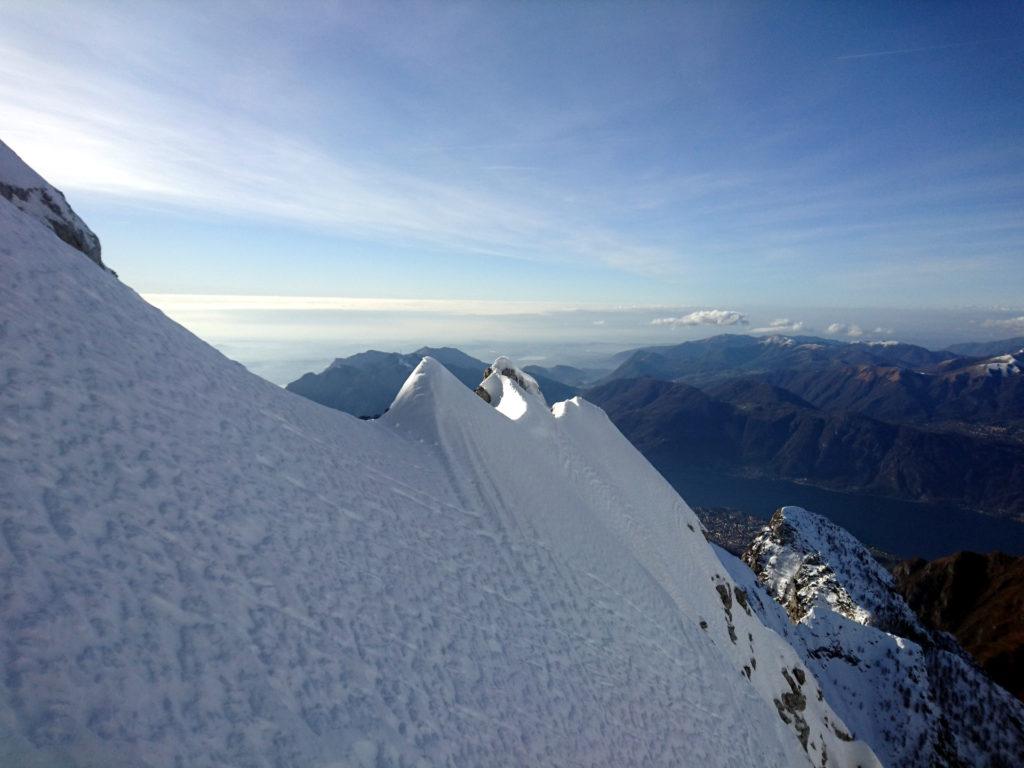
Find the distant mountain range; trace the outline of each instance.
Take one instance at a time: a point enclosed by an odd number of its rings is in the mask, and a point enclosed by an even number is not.
[[[531,365],[523,367],[525,370],[539,380],[552,380],[570,387],[585,387],[598,381],[607,373],[607,369],[583,369],[567,365],[557,365],[549,367]]]
[[[854,411],[895,423],[960,423],[965,426],[987,424],[1002,432],[1018,427],[1024,419],[1024,378],[1014,357],[1008,355],[986,359],[958,359],[946,361],[928,371],[913,370],[905,367],[861,365],[833,365],[821,368],[776,370],[764,375],[767,380],[796,394],[818,407],[830,410]]]
[[[947,349],[959,355],[985,357],[1011,354],[1024,350],[1024,335],[1007,339],[987,342],[973,342],[950,345]]]
[[[738,376],[785,370],[821,369],[833,365],[863,365],[929,368],[957,356],[947,352],[934,352],[918,346],[896,342],[849,343],[804,336],[779,336],[759,337],[735,334],[724,334],[701,340],[686,342],[672,346],[649,347],[632,350],[603,381],[647,377],[671,381],[679,380],[697,384]]]

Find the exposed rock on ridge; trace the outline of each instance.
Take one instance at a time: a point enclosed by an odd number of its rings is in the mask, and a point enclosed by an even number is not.
[[[753,569],[748,572],[748,600],[764,622],[786,636],[820,682],[825,696],[856,736],[868,742],[884,764],[904,766],[1017,766],[1024,751],[1024,706],[982,674],[950,636],[926,628],[896,590],[891,576],[852,535],[824,518],[793,506],[779,509],[742,558]],[[742,565],[722,550],[718,554],[738,583],[743,581]]]
[[[24,163],[4,142],[0,141],[0,196],[8,200],[23,212],[43,222],[62,240],[84,254],[100,267],[112,272],[102,262],[100,240],[74,211],[67,202],[64,195]]]

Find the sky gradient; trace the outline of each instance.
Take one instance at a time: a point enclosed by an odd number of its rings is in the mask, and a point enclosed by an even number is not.
[[[186,294],[543,303],[546,309],[666,307],[638,317],[637,340],[655,334],[650,321],[713,310],[751,315],[747,328],[859,326],[867,335],[884,326],[841,309],[975,310],[976,337],[1022,333],[1024,270],[1024,16],[1021,4],[722,3],[192,3],[12,2],[0,7],[0,136],[67,196],[103,240],[105,261],[143,295]],[[715,323],[663,323],[658,333],[714,332]],[[811,324],[806,309],[835,308]]]

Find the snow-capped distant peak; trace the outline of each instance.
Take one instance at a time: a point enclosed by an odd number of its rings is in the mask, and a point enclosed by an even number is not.
[[[992,358],[978,366],[985,372],[990,374],[1011,375],[1020,375],[1022,368],[1022,364],[1021,359],[1011,354],[1007,354]]]

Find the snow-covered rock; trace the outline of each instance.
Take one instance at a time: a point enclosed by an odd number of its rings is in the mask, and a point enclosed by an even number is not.
[[[977,366],[979,370],[981,370],[988,374],[992,374],[1008,376],[1013,375],[1020,375],[1022,368],[1021,359],[1012,354],[1008,354],[994,357]]]
[[[47,224],[0,199],[0,665],[0,766],[329,766],[528,765],[877,766],[868,745],[847,739],[848,728],[822,697],[812,671],[783,638],[762,624],[704,539],[692,511],[596,407],[578,398],[549,408],[513,366],[498,365],[495,406],[485,403],[429,357],[416,367],[385,417],[369,423],[323,407],[262,381],[177,325],[57,238]]]
[[[62,240],[83,253],[105,270],[101,257],[101,247],[99,239],[69,206],[63,194],[47,182],[26,164],[4,142],[0,140],[0,196],[8,201],[25,213],[44,223]]]
[[[797,507],[785,507],[777,511],[764,531],[755,539],[741,561],[722,550],[717,551],[732,578],[749,592],[751,604],[762,620],[790,642],[819,681],[825,697],[855,736],[868,742],[885,766],[971,765],[1016,766],[1024,752],[1024,705],[978,671],[950,636],[927,631],[893,587],[892,577],[853,536],[827,519]]]
[[[484,379],[476,390],[477,395],[500,410],[502,398],[506,395],[515,402],[505,407],[506,412],[511,413],[525,412],[525,405],[520,405],[518,400],[523,397],[531,396],[539,399],[542,407],[545,401],[537,381],[529,374],[517,367],[509,358],[503,356],[496,359],[484,372]]]

